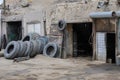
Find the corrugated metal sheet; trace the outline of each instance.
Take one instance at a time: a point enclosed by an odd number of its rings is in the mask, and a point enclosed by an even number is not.
[[[106,46],[105,35],[107,34],[98,32],[96,34],[96,49],[97,59],[101,61],[106,61]]]

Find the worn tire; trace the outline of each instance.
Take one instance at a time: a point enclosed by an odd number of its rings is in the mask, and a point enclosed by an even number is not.
[[[19,46],[19,52],[18,50],[19,54],[18,52],[17,57],[21,57],[22,56],[21,51],[21,49],[22,45],[21,47],[22,41],[17,41],[17,42]]]
[[[40,40],[44,43],[44,47],[49,41],[48,37],[44,36],[42,36],[38,39]]]
[[[27,48],[24,54],[26,58],[28,55],[29,57],[29,53],[30,54],[32,50],[32,46],[30,42],[29,41],[25,41],[27,45]]]
[[[40,40],[36,40],[37,44],[37,54],[40,54],[41,53],[41,49],[42,43]]]
[[[43,54],[43,52],[45,45],[46,45],[42,39],[38,41],[41,42],[40,46],[41,44],[40,49],[40,54]]]
[[[50,43],[48,43],[45,47],[43,53],[43,55],[56,58],[57,57],[59,57],[59,49],[57,44],[52,42]]]
[[[35,57],[37,54],[37,42],[35,41],[29,41],[31,42],[32,50],[29,56],[31,57]]]
[[[19,56],[17,57],[25,57],[25,52],[27,48],[27,43],[25,42],[21,42],[20,46],[21,46],[19,53]]]
[[[66,23],[64,20],[60,20],[58,23],[58,30],[62,31],[63,30],[64,30],[67,24]]]
[[[40,35],[37,33],[30,33],[26,35],[22,40],[23,41],[28,41],[35,40],[40,38]]]
[[[4,57],[8,59],[12,59],[16,58],[19,50],[19,44],[17,42],[13,41],[9,43],[6,48],[4,52]]]
[[[41,40],[37,40],[38,44],[39,42],[38,54],[43,54],[44,44]]]

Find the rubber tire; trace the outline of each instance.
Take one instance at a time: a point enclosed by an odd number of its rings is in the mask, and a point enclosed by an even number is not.
[[[41,36],[39,39],[44,41],[45,46],[49,41],[48,37],[44,36]]]
[[[66,23],[64,20],[60,20],[58,23],[58,30],[63,31],[65,28],[67,24]]]
[[[50,43],[48,43],[45,47],[43,53],[43,55],[56,58],[57,57],[59,56],[59,49],[57,44],[52,42]],[[48,52],[48,50],[51,46],[53,49],[51,52]]]
[[[25,42],[21,42],[20,46],[21,46],[19,53],[20,56],[17,57],[25,57],[25,52],[27,48],[27,43]]]
[[[36,40],[40,38],[40,35],[37,33],[30,33],[26,35],[22,40],[23,41],[27,41]]]
[[[21,53],[21,47],[22,41],[17,41],[19,45],[19,54],[18,52],[17,57],[21,57],[22,56]]]
[[[30,54],[32,50],[32,46],[30,42],[29,41],[25,41],[27,45],[27,48],[25,52],[25,57],[29,56],[29,54]]]
[[[41,53],[42,42],[40,40],[36,40],[37,44],[37,52],[36,50],[37,54],[39,54]]]
[[[44,40],[44,39],[41,38],[40,40],[41,42],[41,53],[42,53],[44,48],[46,44]]]
[[[30,41],[32,46],[32,50],[29,56],[31,57],[31,58],[36,56],[37,54],[37,45],[36,47],[37,43],[38,42],[31,40],[33,41]]]
[[[12,59],[16,58],[19,50],[19,44],[17,42],[13,41],[9,43],[8,44],[4,52],[4,57],[7,59]],[[12,47],[10,46],[14,46],[11,52],[8,52],[9,47]]]

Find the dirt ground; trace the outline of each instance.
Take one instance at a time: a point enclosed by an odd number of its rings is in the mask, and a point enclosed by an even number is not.
[[[102,62],[94,61],[90,61],[90,59],[88,58],[82,58],[78,57],[77,59],[73,58],[69,59],[59,59],[51,58],[40,55],[39,55],[34,58],[35,59],[30,59],[30,60],[17,63],[16,63],[11,60],[4,59],[3,57],[1,58],[0,59],[0,80],[120,80],[120,67],[113,64],[106,64]]]

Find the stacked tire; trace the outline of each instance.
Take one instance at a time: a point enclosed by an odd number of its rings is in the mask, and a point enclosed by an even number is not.
[[[22,40],[23,41],[27,41],[36,40],[40,38],[40,35],[37,33],[30,33],[26,35]]]

